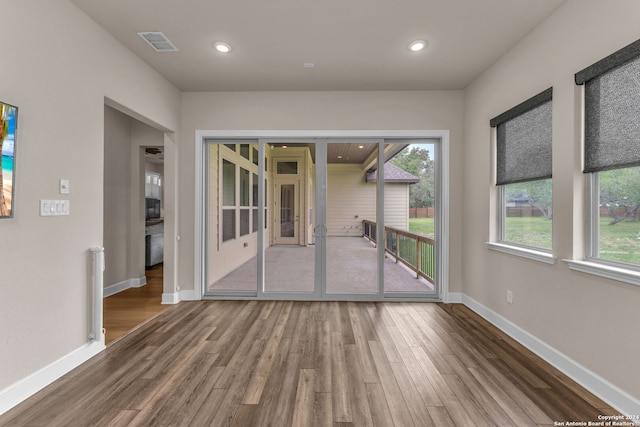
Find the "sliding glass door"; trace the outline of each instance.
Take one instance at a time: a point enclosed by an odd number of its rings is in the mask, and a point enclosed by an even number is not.
[[[439,219],[437,207],[439,202],[438,140],[401,140],[354,138],[348,139],[311,139],[213,140],[208,142],[206,192],[205,296],[232,298],[336,300],[439,299],[438,272]]]

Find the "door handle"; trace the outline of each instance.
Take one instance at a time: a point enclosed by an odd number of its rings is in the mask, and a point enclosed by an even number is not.
[[[314,227],[314,236],[317,237],[326,237],[326,233],[327,229],[325,225],[324,224],[320,224]]]

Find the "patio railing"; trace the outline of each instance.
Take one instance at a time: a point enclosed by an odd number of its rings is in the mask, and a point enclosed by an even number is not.
[[[385,251],[394,257],[397,262],[401,262],[415,272],[417,278],[422,277],[432,283],[435,283],[434,279],[435,271],[435,240],[429,237],[393,227],[389,227],[385,226]],[[363,236],[369,240],[377,244],[377,227],[375,222],[363,220]]]

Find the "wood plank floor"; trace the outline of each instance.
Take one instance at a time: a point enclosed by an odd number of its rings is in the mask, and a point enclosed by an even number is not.
[[[103,321],[105,332],[105,341],[107,345],[120,338],[168,307],[161,304],[163,289],[163,265],[159,264],[145,271],[147,284],[138,288],[131,288],[105,298],[103,304]]]
[[[1,426],[385,426],[551,426],[556,421],[595,421],[600,414],[613,415],[617,412],[460,304],[257,301],[185,301],[168,309],[132,333],[120,339],[97,356],[0,417]]]

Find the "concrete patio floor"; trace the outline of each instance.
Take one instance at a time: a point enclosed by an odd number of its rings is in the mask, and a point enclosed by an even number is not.
[[[376,255],[378,250],[367,240],[361,237],[327,237],[327,294],[376,294],[378,287]],[[276,245],[265,249],[265,287],[266,291],[296,293],[313,292],[315,263],[315,246]],[[415,274],[400,264],[396,264],[394,259],[388,255],[384,262],[385,292],[433,292],[435,287],[424,279],[416,279]],[[254,257],[226,276],[209,286],[209,291],[256,291],[257,271],[257,258]]]

